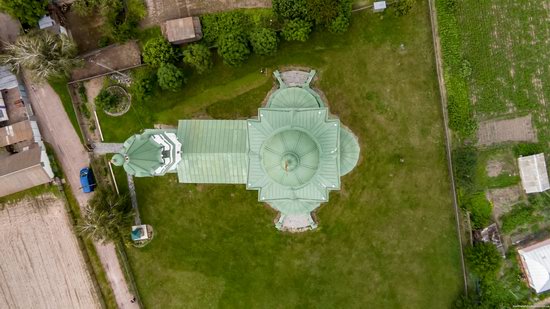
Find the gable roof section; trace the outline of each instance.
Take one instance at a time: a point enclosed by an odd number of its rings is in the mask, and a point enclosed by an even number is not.
[[[0,90],[16,88],[18,87],[18,82],[16,76],[11,72],[10,71],[8,67],[4,66],[0,66]]]
[[[32,147],[28,150],[17,153],[0,160],[0,176],[4,176],[33,166],[40,165],[41,151],[40,147],[36,146]]]
[[[177,133],[178,138],[182,144],[182,159],[177,167],[179,183],[215,183],[242,184],[246,183],[248,159],[247,154],[247,122],[243,120],[180,120]]]
[[[545,158],[543,153],[518,158],[518,161],[522,183],[524,190],[528,193],[542,192],[550,189],[550,184],[546,167]]]
[[[546,240],[528,247],[518,250],[521,261],[523,265],[523,269],[526,273],[529,285],[538,293],[550,290],[550,239]]]
[[[3,147],[24,141],[29,141],[33,140],[33,133],[29,120],[18,122],[12,125],[8,125],[0,128],[0,147]]]

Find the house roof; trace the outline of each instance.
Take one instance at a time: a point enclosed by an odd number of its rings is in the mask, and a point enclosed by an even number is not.
[[[27,150],[9,156],[4,158],[0,159],[0,176],[2,176],[40,164],[41,153],[41,149],[35,144],[34,146]]]
[[[527,276],[529,285],[538,293],[550,290],[550,239],[549,239],[519,250],[518,253],[522,262],[524,271],[525,271]]]
[[[550,189],[550,184],[546,167],[545,158],[543,153],[518,158],[518,161],[522,183],[524,190],[528,193],[542,192]]]
[[[247,122],[243,120],[180,120],[177,133],[183,149],[182,158],[178,166],[178,176],[180,183],[246,183],[248,159],[247,152]]]
[[[0,66],[0,90],[16,88],[18,87],[18,83],[17,78],[9,69],[8,67],[4,66]]]
[[[24,121],[18,122],[17,123],[0,128],[0,147],[4,147],[10,145],[20,142],[29,140],[33,140],[33,132],[29,121],[28,120]]]

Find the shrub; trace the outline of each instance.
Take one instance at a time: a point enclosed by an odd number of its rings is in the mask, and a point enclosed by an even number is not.
[[[132,77],[132,82],[129,90],[132,95],[132,99],[137,102],[141,102],[148,96],[153,92],[155,86],[156,80],[156,76],[155,71],[149,68],[139,68],[133,72]]]
[[[272,3],[273,10],[277,16],[283,19],[291,20],[295,19],[310,20],[310,15],[308,11],[308,6],[306,0],[273,0]]]
[[[78,86],[78,94],[81,102],[83,103],[87,103],[87,98],[86,89],[83,83],[79,83]]]
[[[194,68],[197,72],[197,73],[201,74],[209,70],[212,66],[212,57],[210,49],[204,45],[196,43],[194,44],[190,44],[187,49],[184,50],[183,55],[183,61],[187,64]]]
[[[312,26],[311,22],[303,20],[291,20],[286,22],[282,31],[282,35],[285,40],[290,41],[301,41],[303,42],[307,40],[311,31]]]
[[[278,44],[278,40],[276,32],[274,30],[265,28],[259,28],[255,30],[250,34],[250,40],[253,50],[256,54],[263,55],[270,55],[275,53],[277,49]]]
[[[481,229],[488,225],[491,220],[492,210],[492,206],[490,202],[486,198],[484,193],[480,192],[473,195],[468,199],[464,206],[470,213],[471,222],[474,229]]]
[[[350,19],[344,15],[341,14],[336,17],[329,26],[329,31],[333,33],[342,33],[348,30],[350,23]]]
[[[475,180],[477,166],[477,162],[478,158],[476,149],[470,146],[468,147],[462,147],[458,148],[453,151],[453,165],[455,178],[458,185],[464,189],[469,190],[473,188],[475,184],[476,178]]]
[[[500,254],[494,244],[481,242],[482,243],[475,243],[473,247],[468,247],[465,252],[465,257],[469,267],[472,272],[482,279],[486,278],[490,279],[495,277],[502,264],[502,258]]]
[[[513,150],[514,154],[516,157],[533,155],[536,154],[544,152],[544,147],[539,143],[520,143],[513,146]]]
[[[308,10],[309,14],[314,21],[316,26],[318,26],[330,29],[331,26],[338,17],[341,17],[341,22],[347,19],[348,24],[351,17],[352,2],[349,0],[308,0]]]
[[[398,16],[402,16],[407,15],[412,8],[414,4],[414,0],[398,0],[396,4],[395,5],[395,14]]]
[[[524,225],[534,223],[541,220],[542,217],[538,215],[534,215],[533,213],[535,209],[531,206],[528,206],[523,204],[519,204],[514,206],[512,210],[501,217],[502,223],[502,232],[509,233],[513,231],[519,227]]]
[[[246,39],[241,35],[228,34],[220,37],[218,45],[218,53],[223,59],[224,63],[232,66],[236,66],[240,65],[244,61],[245,61],[250,53],[247,43]]]
[[[117,107],[121,100],[121,99],[118,95],[113,94],[106,89],[104,87],[99,93],[95,99],[94,102],[97,107],[103,110],[108,110],[106,111],[112,110]]]
[[[236,10],[236,11],[223,12],[219,13],[207,14],[201,17],[201,21],[204,41],[209,44],[219,44],[219,39],[224,36],[228,35],[237,36],[244,36],[250,25],[250,21],[247,15],[246,15],[241,11]]]
[[[144,46],[142,54],[144,62],[154,67],[160,67],[161,65],[173,62],[175,59],[175,53],[173,48],[171,44],[167,40],[162,37],[159,37],[148,40]]]
[[[47,7],[49,1],[45,0],[0,0],[0,11],[4,11],[16,19],[18,19],[23,24],[27,25],[31,28],[38,27],[38,21],[43,15],[47,13],[46,7]]]
[[[157,73],[158,83],[161,88],[165,90],[175,91],[181,88],[184,82],[184,75],[182,71],[178,68],[172,64],[164,64],[158,69]]]

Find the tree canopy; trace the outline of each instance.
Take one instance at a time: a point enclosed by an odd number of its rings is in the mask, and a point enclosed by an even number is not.
[[[172,46],[165,38],[161,37],[157,37],[149,40],[144,45],[142,54],[144,62],[154,67],[160,67],[161,65],[173,62],[175,59],[175,52]]]
[[[197,43],[191,44],[183,51],[183,61],[187,64],[195,69],[197,73],[201,74],[209,70],[212,66],[212,55],[210,49],[206,46],[202,44]]]
[[[468,262],[469,267],[471,271],[481,278],[494,278],[499,269],[502,264],[502,258],[497,249],[492,243],[483,243],[477,243],[472,247],[467,248],[466,253],[466,259]]]
[[[285,23],[282,33],[283,38],[288,41],[301,41],[303,42],[307,40],[311,31],[312,26],[311,22],[303,20],[297,19],[295,20],[291,20]]]
[[[57,35],[47,31],[40,30],[36,30],[18,37],[15,43],[7,45],[4,50],[5,54],[0,55],[0,64],[11,66],[15,72],[19,72],[23,69],[28,70],[36,81],[42,81],[51,77],[67,75],[73,67],[79,64],[80,60],[76,59],[77,51],[76,44],[68,37],[64,35]]]
[[[250,52],[247,42],[246,38],[242,35],[232,34],[227,34],[219,38],[218,47],[218,53],[223,59],[224,63],[233,66],[237,66],[246,60]]]
[[[277,33],[274,30],[266,28],[259,28],[252,31],[250,35],[250,41],[254,52],[259,55],[271,55],[275,53],[277,49],[278,43]]]
[[[47,0],[0,0],[0,11],[3,11],[17,19],[22,23],[27,25],[31,27],[36,27],[39,19],[47,13],[46,8],[49,1]]]
[[[162,64],[157,71],[157,77],[159,86],[164,90],[175,91],[181,88],[184,82],[184,75],[182,71],[178,68],[172,64]]]

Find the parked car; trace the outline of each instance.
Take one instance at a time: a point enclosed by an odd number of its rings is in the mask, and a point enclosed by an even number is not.
[[[87,167],[80,170],[80,182],[84,193],[89,193],[93,191],[94,191],[96,185],[92,170]]]

